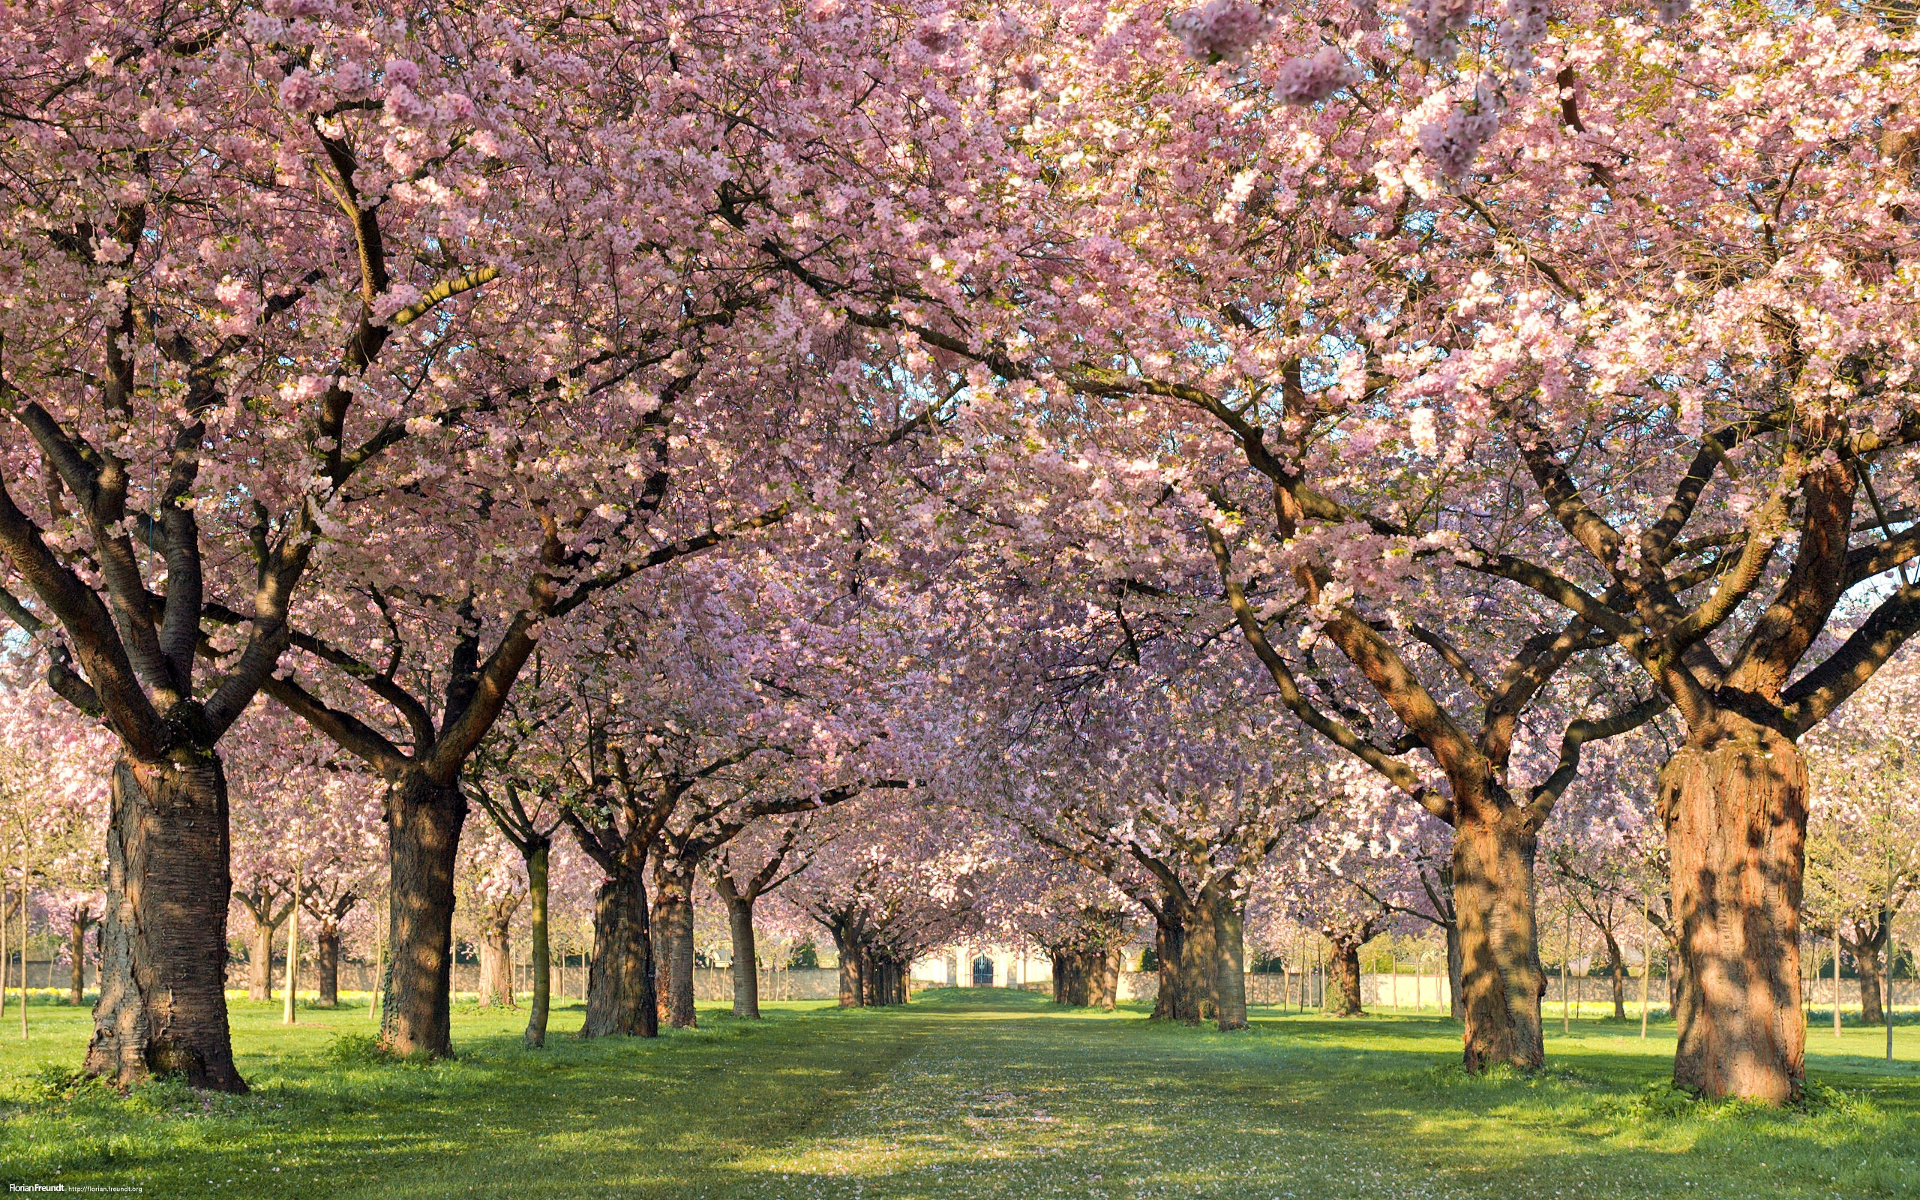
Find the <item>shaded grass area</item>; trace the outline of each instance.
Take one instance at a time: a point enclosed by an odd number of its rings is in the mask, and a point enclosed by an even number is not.
[[[819,1004],[767,1005],[767,1018],[756,1026],[719,1011],[701,1013],[702,1028],[657,1038],[580,1041],[578,1005],[554,1012],[546,1050],[528,1052],[519,1045],[526,1015],[456,1006],[454,1062],[390,1062],[373,1052],[365,1007],[306,1012],[292,1029],[280,1024],[280,1005],[239,1001],[231,1005],[236,1054],[253,1091],[245,1097],[207,1096],[166,1084],[143,1086],[124,1098],[96,1085],[68,1089],[58,1077],[78,1064],[91,1026],[85,1009],[35,1006],[35,1039],[24,1048],[0,1039],[0,1182],[139,1187],[150,1197],[678,1196],[699,1194],[725,1161],[799,1135],[913,1052],[926,1029],[866,1013],[811,1013]]]
[[[143,1187],[147,1196],[646,1196],[771,1200],[1014,1197],[1393,1197],[1920,1196],[1920,1027],[1899,1028],[1893,1068],[1879,1061],[1879,1030],[1809,1031],[1811,1104],[1790,1113],[1699,1103],[1668,1090],[1672,1027],[1577,1019],[1567,1037],[1550,1021],[1551,1070],[1540,1077],[1469,1078],[1457,1069],[1459,1027],[1437,1014],[1348,1021],[1269,1013],[1239,1035],[1151,1025],[1136,1011],[1060,1010],[1033,993],[961,990],[926,993],[907,1009],[844,1013],[807,1004],[773,1005],[759,1026],[703,1009],[702,1029],[645,1041],[580,1043],[578,1006],[557,1011],[547,1051],[520,1049],[522,1015],[457,1009],[454,1063],[389,1063],[367,1052],[365,1009],[307,1013],[289,1030],[275,1006],[235,1003],[235,1040],[253,1095],[211,1098],[156,1084],[124,1098],[96,1087],[63,1090],[57,1077],[76,1063],[87,1032],[86,1010],[36,1005],[33,1043],[0,1040],[0,1182]]]

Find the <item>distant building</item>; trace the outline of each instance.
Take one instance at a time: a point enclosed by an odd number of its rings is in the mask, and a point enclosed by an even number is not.
[[[910,976],[913,983],[920,986],[1016,987],[1051,985],[1051,961],[1047,956],[991,945],[959,944],[944,948],[917,960],[911,965]]]

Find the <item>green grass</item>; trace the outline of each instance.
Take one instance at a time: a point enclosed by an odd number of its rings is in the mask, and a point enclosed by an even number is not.
[[[1133,1198],[1428,1197],[1850,1197],[1920,1195],[1920,1027],[1900,1027],[1893,1067],[1879,1061],[1880,1031],[1810,1029],[1811,1104],[1789,1113],[1692,1101],[1667,1089],[1672,1027],[1578,1019],[1568,1037],[1549,1021],[1551,1069],[1539,1077],[1468,1078],[1457,1067],[1459,1028],[1438,1015],[1335,1021],[1313,1015],[1257,1016],[1253,1031],[1230,1035],[1149,1025],[1138,1012],[1059,1011],[1037,995],[997,991],[930,992],[906,1009],[843,1013],[813,1005],[774,1005],[758,1026],[703,1009],[701,1029],[647,1041],[580,1043],[578,1005],[557,1011],[548,1050],[528,1053],[517,1045],[524,1014],[456,1012],[457,1061],[425,1065],[386,1062],[364,1053],[365,1009],[305,1013],[292,1030],[280,1025],[278,1005],[234,1004],[235,1042],[252,1095],[210,1098],[155,1084],[124,1098],[96,1087],[49,1087],[77,1062],[88,1029],[85,1010],[35,1005],[33,1042],[0,1041],[0,1182],[143,1187],[145,1196],[400,1197],[634,1196],[761,1200],[1011,1197]]]

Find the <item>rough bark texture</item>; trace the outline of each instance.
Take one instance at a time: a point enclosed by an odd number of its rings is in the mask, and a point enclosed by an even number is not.
[[[264,1002],[272,1000],[272,970],[273,942],[278,926],[258,913],[254,913],[248,957],[248,992],[250,1000]]]
[[[1450,1005],[1452,1019],[1464,1021],[1466,1011],[1462,980],[1464,960],[1462,953],[1458,927],[1456,923],[1449,923],[1445,926]]]
[[[1885,1020],[1880,983],[1881,967],[1876,957],[1871,960],[1856,960],[1859,971],[1859,990],[1862,1007],[1862,1024],[1869,1026],[1882,1024]]]
[[[91,923],[90,917],[83,912],[73,916],[71,931],[72,957],[71,968],[70,999],[72,1004],[78,1006],[84,1002],[85,975],[84,971],[86,935]]]
[[[1195,1025],[1218,1016],[1219,1000],[1216,977],[1217,939],[1213,914],[1204,897],[1190,907],[1184,917],[1180,964],[1181,984],[1175,1016],[1184,1024]]]
[[[1244,969],[1244,911],[1230,895],[1219,895],[1213,902],[1215,937],[1215,970],[1218,1030],[1225,1031],[1245,1029],[1248,1024]]]
[[[233,1064],[224,987],[231,885],[227,784],[218,756],[180,751],[170,762],[144,763],[123,755],[112,766],[106,911],[101,930],[100,990],[94,1013],[95,1029],[85,1062],[86,1072],[125,1087],[152,1076],[178,1076],[194,1087],[236,1092],[248,1090]]]
[[[1609,970],[1612,983],[1612,995],[1615,1019],[1626,1020],[1625,993],[1626,967],[1624,957],[1615,934],[1610,930],[1602,930],[1609,955]]]
[[[1492,820],[1462,820],[1456,824],[1452,866],[1452,883],[1461,957],[1460,992],[1464,1006],[1464,1063],[1471,1072],[1504,1063],[1524,1070],[1536,1070],[1545,1063],[1541,1003],[1547,981],[1538,957],[1534,882],[1535,836],[1514,810],[1497,811]]]
[[[1180,967],[1183,956],[1184,929],[1179,917],[1168,903],[1156,920],[1156,945],[1158,988],[1151,1020],[1177,1020],[1182,1006],[1182,981]]]
[[[488,913],[480,928],[478,994],[479,1003],[484,1006],[499,1005],[510,1009],[516,1007],[510,937],[510,914]]]
[[[1121,952],[1117,947],[1088,951],[1081,956],[1086,983],[1087,1006],[1111,1012],[1117,1003]]]
[[[1093,991],[1089,977],[1087,953],[1079,950],[1064,950],[1055,956],[1056,968],[1061,974],[1059,989],[1062,1004],[1077,1007],[1088,1007],[1093,1000]]]
[[[390,848],[390,960],[382,1006],[382,1041],[394,1053],[450,1056],[450,997],[455,867],[459,837],[468,807],[457,786],[440,785],[418,770],[410,770],[388,789],[388,816]]]
[[[835,930],[834,935],[838,973],[838,1001],[840,1008],[862,1006],[864,1001],[857,955],[850,941]]]
[[[316,934],[314,959],[317,987],[316,1007],[331,1008],[338,1006],[338,971],[340,940],[338,927],[331,920],[322,923]]]
[[[654,912],[656,936],[666,984],[660,999],[662,1018],[673,1028],[691,1028],[697,1025],[693,984],[694,950],[693,915],[690,874],[661,872],[657,875]]]
[[[1332,1015],[1340,1017],[1366,1016],[1362,1003],[1359,953],[1360,942],[1335,937],[1329,941],[1332,949],[1329,959],[1329,985],[1326,995],[1327,1006]]]
[[[1804,1081],[1804,1040],[1798,947],[1808,789],[1805,767],[1794,743],[1771,729],[1723,716],[1713,745],[1682,747],[1662,770],[1658,805],[1667,831],[1682,970],[1678,982],[1675,1085],[1708,1096],[1736,1096],[1778,1104],[1796,1099]]]
[[[594,952],[589,971],[587,1006],[581,1036],[588,1038],[610,1036],[656,1037],[658,1029],[656,986],[647,901],[641,868],[635,867],[627,875],[604,882],[596,894],[594,929]]]
[[[543,1048],[548,1021],[551,986],[551,953],[548,920],[550,843],[542,838],[532,844],[526,858],[529,883],[530,933],[532,973],[529,1022],[523,1038],[528,1048]]]
[[[736,1017],[760,1020],[756,937],[753,926],[753,898],[736,895],[727,899],[732,958],[733,990],[733,1012]]]

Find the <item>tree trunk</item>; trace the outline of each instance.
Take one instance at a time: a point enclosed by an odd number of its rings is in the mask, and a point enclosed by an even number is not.
[[[1329,958],[1329,986],[1326,999],[1332,1008],[1332,1016],[1351,1017],[1365,1016],[1361,992],[1361,976],[1359,956],[1360,941],[1345,938],[1329,938],[1333,950]]]
[[[1117,1002],[1120,951],[1117,947],[1087,951],[1081,956],[1087,979],[1087,1006],[1113,1012]]]
[[[1464,1062],[1470,1072],[1503,1063],[1528,1071],[1544,1065],[1541,1001],[1547,982],[1538,956],[1534,882],[1535,834],[1523,825],[1518,810],[1497,810],[1491,820],[1462,819],[1456,826],[1452,862],[1453,895],[1461,954],[1460,989],[1464,1006]]]
[[[1206,1020],[1216,1018],[1220,1009],[1216,975],[1217,937],[1214,918],[1208,896],[1204,894],[1184,913],[1180,968],[1182,978],[1176,1018],[1186,1025],[1197,1025]]]
[[[1462,981],[1463,966],[1464,962],[1457,921],[1445,923],[1448,983],[1451,1018],[1464,1021],[1466,1009]]]
[[[1679,1038],[1674,1071],[1675,1085],[1710,1097],[1736,1096],[1777,1104],[1798,1098],[1804,1078],[1804,1023],[1801,1007],[1798,943],[1809,783],[1798,748],[1781,734],[1723,712],[1713,745],[1682,747],[1661,770],[1659,808],[1668,836],[1673,896],[1683,964],[1676,1015]]]
[[[145,764],[122,754],[112,768],[107,891],[94,1031],[84,1070],[124,1087],[153,1075],[182,1077],[190,1086],[242,1093],[248,1090],[234,1066],[226,1008],[227,917],[231,894],[227,785],[221,760],[214,753],[181,751],[170,761]]]
[[[627,1036],[654,1037],[658,1030],[656,985],[643,866],[634,866],[626,875],[602,883],[596,894],[593,955],[590,961],[585,1018],[581,1037]]]
[[[316,1007],[333,1008],[338,1006],[338,970],[340,939],[338,926],[331,920],[322,921],[316,935],[314,965],[316,974],[317,994]]]
[[[84,970],[86,933],[91,923],[89,917],[83,912],[74,916],[72,922],[72,955],[70,993],[71,1004],[77,1006],[83,1003],[85,980]]]
[[[1224,890],[1212,900],[1215,934],[1215,954],[1213,974],[1217,1001],[1217,1022],[1219,1031],[1247,1029],[1248,1022],[1245,985],[1244,940],[1244,913],[1242,904]]]
[[[838,1003],[841,1008],[863,1006],[864,1000],[859,971],[858,956],[850,939],[836,931],[833,936],[835,941],[838,973]]]
[[[548,924],[550,843],[543,837],[533,844],[525,860],[529,883],[530,950],[532,971],[529,1021],[524,1036],[524,1045],[529,1048],[543,1048],[548,1023],[551,985],[550,937]]]
[[[1181,972],[1184,950],[1184,925],[1173,903],[1169,901],[1163,904],[1161,913],[1156,919],[1156,946],[1158,986],[1155,1004],[1151,1019],[1170,1021],[1180,1019],[1183,1003],[1181,996],[1183,982]]]
[[[1623,953],[1612,930],[1602,930],[1609,956],[1609,968],[1612,981],[1612,994],[1616,1020],[1626,1021],[1625,996],[1626,970]]]
[[[510,1009],[516,1007],[510,939],[510,915],[492,911],[482,922],[480,931],[478,992],[480,1005],[490,1007],[497,1004]]]
[[[1068,952],[1056,950],[1050,952],[1053,998],[1053,1002],[1058,1005],[1066,1005],[1066,977]]]
[[[257,913],[253,914],[252,938],[248,956],[249,1001],[268,1002],[272,1001],[272,962],[273,940],[277,927]]]
[[[691,871],[684,873],[656,868],[654,914],[660,955],[665,975],[665,984],[661,998],[661,1016],[672,1028],[691,1028],[697,1025],[693,980],[694,946]]]
[[[1881,974],[1881,957],[1877,952],[1877,947],[1864,947],[1855,953],[1862,1010],[1862,1025],[1868,1027],[1882,1024],[1885,1019],[1882,1003]]]
[[[451,1056],[450,1021],[454,879],[458,843],[468,806],[457,786],[436,783],[414,768],[390,786],[387,799],[390,848],[390,963],[382,1005],[382,1040],[391,1051],[403,1055]]]
[[[754,899],[736,894],[727,900],[733,971],[733,1013],[737,1018],[760,1020],[756,937],[753,924]]]

